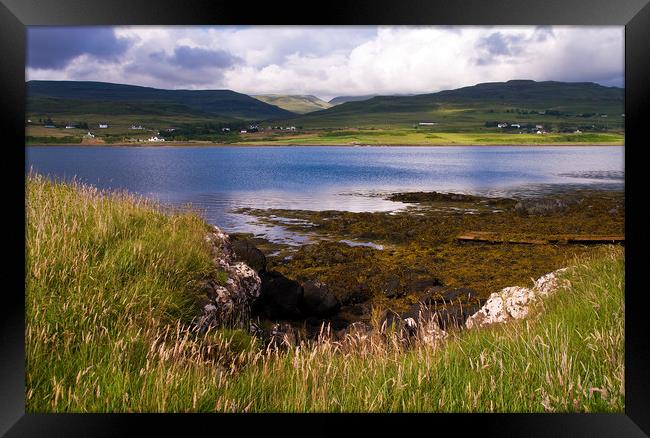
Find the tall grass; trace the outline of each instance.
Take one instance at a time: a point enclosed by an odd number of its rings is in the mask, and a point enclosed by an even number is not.
[[[259,342],[238,330],[209,331],[199,335],[187,327],[195,311],[196,280],[214,274],[205,240],[206,225],[193,213],[166,213],[153,203],[124,194],[105,194],[84,185],[53,183],[35,174],[27,178],[26,293],[27,411],[32,412],[70,411],[79,412],[223,411],[532,412],[622,412],[624,407],[624,378],[623,317],[624,260],[621,248],[611,247],[575,262],[575,268],[565,275],[571,285],[540,303],[528,319],[479,330],[452,331],[448,339],[430,347],[417,339],[408,345],[391,330],[349,335],[342,341],[331,340],[325,327],[320,341],[277,350],[261,348]]]

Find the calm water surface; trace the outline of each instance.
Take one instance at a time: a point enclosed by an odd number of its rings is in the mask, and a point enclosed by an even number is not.
[[[26,149],[26,172],[31,168],[43,174],[68,179],[73,177],[101,188],[124,189],[176,205],[190,204],[201,211],[209,222],[220,226],[229,232],[251,232],[271,239],[300,243],[305,236],[289,235],[281,228],[262,225],[249,216],[232,212],[240,207],[364,211],[390,211],[404,208],[405,204],[383,200],[379,194],[401,191],[436,191],[488,195],[526,196],[569,188],[586,187],[622,190],[624,178],[624,147],[510,147],[493,146],[425,147],[109,147],[47,147],[33,146]]]

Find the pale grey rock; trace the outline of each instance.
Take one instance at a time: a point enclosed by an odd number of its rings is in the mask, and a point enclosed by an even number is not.
[[[227,278],[224,284],[218,284],[215,279],[209,279],[201,287],[202,292],[205,292],[210,302],[202,308],[201,314],[196,318],[195,323],[202,332],[211,326],[246,326],[253,304],[260,294],[261,288],[261,280],[257,273],[244,263],[236,260],[228,235],[215,226],[214,229],[206,235],[206,240],[210,245],[215,267],[226,274]]]
[[[557,275],[567,270],[563,268],[547,274],[546,274],[535,281],[532,289],[518,286],[504,288],[499,292],[491,294],[486,303],[475,313],[468,318],[465,324],[467,328],[481,327],[487,325],[506,322],[510,320],[525,318],[529,313],[531,305],[541,297],[547,296],[555,292],[563,283]]]

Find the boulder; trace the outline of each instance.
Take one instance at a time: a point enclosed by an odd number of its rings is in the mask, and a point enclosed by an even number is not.
[[[441,286],[428,287],[423,293],[420,294],[420,301],[425,304],[430,305],[436,305],[452,303],[458,303],[459,301],[466,302],[474,300],[477,298],[477,292],[471,289],[463,287],[459,288],[449,288]]]
[[[225,233],[215,226],[212,231],[206,235],[206,240],[210,245],[214,265],[218,272],[225,273],[226,277],[225,283],[219,275],[205,280],[199,285],[199,303],[201,307],[201,313],[196,317],[194,322],[200,331],[204,331],[211,326],[242,326],[247,323],[253,305],[260,295],[261,287],[261,280],[257,273],[246,264],[236,260],[230,239]]]
[[[382,293],[388,298],[393,298],[398,297],[404,293],[400,289],[400,279],[396,276],[392,276],[385,282],[381,289]]]
[[[536,280],[532,289],[521,287],[508,287],[503,289],[499,292],[491,294],[486,303],[475,313],[468,318],[465,324],[467,328],[480,327],[491,324],[498,323],[502,323],[512,319],[520,319],[527,316],[531,305],[535,301],[541,296],[546,296],[555,292],[558,288],[562,286],[562,282],[557,275],[567,269],[563,268],[543,276]]]
[[[451,327],[462,327],[468,318],[473,314],[481,307],[478,303],[474,304],[460,305],[455,304],[439,305],[430,306],[422,303],[418,303],[413,305],[405,312],[401,314],[401,318],[412,318],[416,321],[423,321],[435,320],[442,330],[447,330]]]
[[[276,323],[271,327],[268,340],[267,338],[267,345],[273,348],[285,349],[297,345],[299,336],[292,326],[287,323]]]
[[[296,319],[303,316],[299,306],[301,304],[303,296],[303,289],[299,283],[286,277],[277,271],[262,272],[262,284],[260,297],[255,306],[255,311],[270,319]]]
[[[265,255],[252,243],[246,239],[237,239],[232,241],[232,248],[237,259],[245,263],[257,272],[258,274],[266,270],[266,263],[267,263]]]
[[[321,316],[328,316],[337,312],[340,308],[340,302],[324,283],[311,281],[308,281],[303,284],[303,295],[300,307],[302,311],[305,315]]]
[[[348,326],[342,329],[334,331],[334,338],[337,340],[343,340],[347,337],[349,337],[362,341],[367,339],[371,334],[373,330],[371,325],[364,322],[358,321],[348,325]]]

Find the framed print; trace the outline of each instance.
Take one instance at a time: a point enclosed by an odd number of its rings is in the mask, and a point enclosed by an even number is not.
[[[97,433],[112,436],[139,423],[167,428],[173,421],[190,430],[217,421],[239,427],[298,421],[335,434],[339,417],[383,428],[400,421],[460,427],[467,433],[546,436],[647,436],[648,346],[642,282],[646,208],[643,189],[643,111],[647,106],[650,8],[644,1],[536,3],[339,3],[314,14],[299,5],[267,5],[246,11],[230,3],[50,3],[3,1],[3,123],[12,157],[5,163],[10,209],[25,233],[9,232],[12,250],[25,255],[9,260],[24,267],[7,270],[17,287],[7,288],[3,343],[3,431],[9,436]]]

